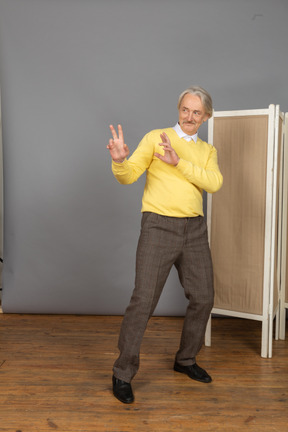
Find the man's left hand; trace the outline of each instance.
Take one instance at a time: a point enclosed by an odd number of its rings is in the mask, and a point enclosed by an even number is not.
[[[160,136],[163,142],[158,144],[163,147],[164,151],[164,155],[162,155],[158,153],[154,153],[155,156],[164,162],[175,166],[178,164],[180,158],[178,156],[174,149],[172,148],[171,143],[169,138],[165,132],[163,132]]]

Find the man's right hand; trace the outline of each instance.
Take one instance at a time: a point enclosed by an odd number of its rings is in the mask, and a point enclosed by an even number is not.
[[[121,163],[124,161],[129,154],[129,150],[128,146],[124,143],[123,131],[121,125],[118,125],[118,137],[113,125],[109,125],[113,138],[114,139],[110,139],[108,144],[107,147],[114,162]]]

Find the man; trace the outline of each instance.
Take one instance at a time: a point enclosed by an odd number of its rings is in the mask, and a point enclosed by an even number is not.
[[[191,378],[208,384],[212,380],[206,371],[197,365],[196,356],[203,343],[207,323],[213,304],[214,295],[212,262],[207,236],[207,229],[203,214],[203,204],[202,197],[203,189],[212,194],[221,188],[223,179],[218,166],[216,149],[199,138],[197,132],[200,125],[212,116],[212,100],[207,91],[200,87],[190,87],[181,94],[178,102],[179,120],[175,127],[152,131],[146,134],[128,161],[129,148],[124,141],[122,127],[118,124],[118,136],[112,124],[110,127],[113,138],[109,140],[108,149],[112,158],[112,170],[117,180],[123,184],[134,183],[145,170],[147,175],[142,202],[142,211],[141,232],[137,249],[135,287],[122,323],[118,345],[120,354],[114,365],[113,386],[113,395],[123,403],[131,403],[135,400],[130,382],[138,371],[140,346],[148,321],[154,311],[171,268],[175,264],[186,297],[189,301],[184,321],[180,345],[174,364],[174,370],[186,374]]]

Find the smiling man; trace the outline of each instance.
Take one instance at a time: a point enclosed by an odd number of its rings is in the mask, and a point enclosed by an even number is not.
[[[137,249],[135,287],[121,326],[118,346],[120,354],[113,367],[113,395],[123,403],[132,403],[134,399],[131,382],[139,368],[139,356],[141,343],[148,321],[155,309],[172,266],[176,267],[188,304],[184,320],[180,344],[174,363],[174,371],[186,374],[192,379],[205,383],[213,381],[208,373],[196,363],[196,357],[203,343],[207,323],[213,304],[214,295],[212,263],[203,211],[203,189],[212,194],[221,188],[223,179],[218,166],[216,149],[198,137],[198,129],[212,114],[212,100],[207,91],[200,87],[187,88],[179,97],[178,106],[179,115],[178,122],[174,127],[154,130],[145,135],[132,155],[128,160],[129,150],[124,141],[122,127],[118,124],[118,132],[110,125],[112,136],[107,146],[112,159],[112,172],[121,184],[132,184],[146,171],[146,181],[142,201],[142,210],[141,232]]]

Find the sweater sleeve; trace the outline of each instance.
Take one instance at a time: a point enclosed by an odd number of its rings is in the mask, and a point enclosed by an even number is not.
[[[205,166],[203,167],[198,166],[189,161],[180,158],[179,162],[176,167],[188,181],[200,188],[203,189],[209,193],[213,193],[219,190],[223,183],[223,177],[221,173],[218,165],[217,156],[217,150],[212,145],[209,156]]]

